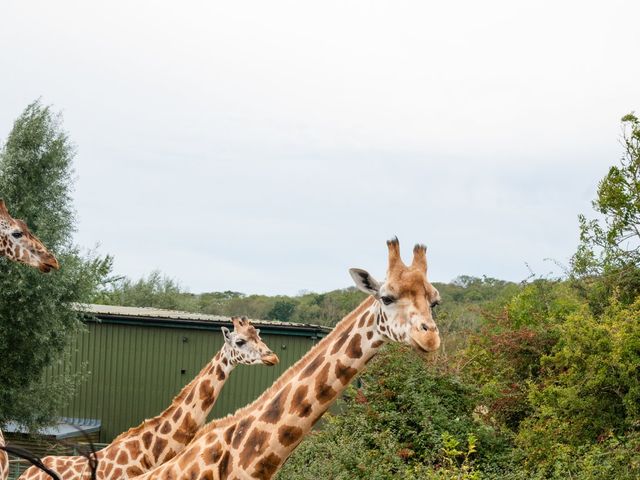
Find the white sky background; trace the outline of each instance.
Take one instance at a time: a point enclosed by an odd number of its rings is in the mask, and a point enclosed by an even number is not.
[[[79,217],[78,244],[115,255],[117,272],[136,278],[158,268],[195,292],[231,289],[248,293],[293,294],[303,290],[323,291],[351,285],[347,267],[358,266],[384,277],[387,238],[398,234],[407,261],[414,242],[428,244],[431,280],[447,281],[462,273],[520,280],[528,276],[527,261],[538,275],[557,269],[545,257],[566,263],[577,245],[577,213],[590,213],[597,183],[621,155],[619,117],[640,107],[640,64],[638,60],[640,1],[451,1],[327,1],[317,2],[165,2],[9,1],[0,7],[0,137],[5,138],[24,106],[37,98],[63,112],[65,126],[78,149],[75,199]]]

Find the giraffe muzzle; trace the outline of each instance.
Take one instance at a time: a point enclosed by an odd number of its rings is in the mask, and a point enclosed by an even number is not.
[[[271,352],[268,354],[264,355],[261,359],[264,365],[271,366],[277,365],[279,362],[279,358],[275,353]]]
[[[39,270],[44,273],[48,273],[52,270],[58,270],[59,268],[59,264],[56,258],[52,255],[42,261],[41,261],[38,267]]]

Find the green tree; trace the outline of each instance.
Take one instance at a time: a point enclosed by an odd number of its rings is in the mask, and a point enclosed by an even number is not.
[[[573,273],[579,279],[583,281],[582,286],[591,297],[592,305],[600,312],[603,308],[602,299],[609,299],[615,289],[619,290],[619,299],[630,304],[640,292],[640,202],[640,122],[635,115],[629,114],[622,118],[624,152],[619,164],[611,167],[599,184],[593,206],[600,218],[588,220],[584,215],[579,215],[580,229],[580,242],[578,250],[572,260]]]
[[[73,394],[74,378],[70,377],[57,384],[45,384],[41,381],[43,368],[55,361],[63,361],[62,353],[71,335],[82,327],[80,316],[74,308],[74,302],[89,302],[97,287],[110,271],[111,259],[91,254],[83,257],[72,242],[75,220],[71,197],[74,150],[67,135],[62,129],[60,116],[53,113],[50,108],[37,101],[27,107],[17,120],[0,153],[0,197],[5,199],[14,216],[25,219],[33,231],[57,257],[61,266],[61,270],[45,275],[29,267],[6,261],[0,261],[0,387],[0,425],[10,419],[35,427],[49,422],[58,406]]]

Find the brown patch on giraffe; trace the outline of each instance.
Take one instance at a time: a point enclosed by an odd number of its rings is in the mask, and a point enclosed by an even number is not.
[[[199,480],[214,480],[213,473],[212,471],[207,471],[203,473]]]
[[[357,373],[357,369],[345,365],[338,359],[335,366],[335,374],[337,379],[344,385],[348,384],[351,380]]]
[[[144,471],[138,467],[133,466],[128,468],[127,468],[126,472],[128,476],[133,477],[140,475],[144,473]]]
[[[132,440],[125,443],[125,447],[128,451],[131,459],[133,460],[137,459],[141,452],[140,445],[138,441],[139,440]]]
[[[367,326],[372,326],[374,324],[375,320],[375,315],[370,315],[368,322],[367,321]]]
[[[108,463],[106,468],[104,472],[105,478],[110,478],[111,471],[113,470],[113,464],[109,463]]]
[[[373,337],[373,333],[372,331],[368,331],[366,335],[368,340],[372,340],[370,339]]]
[[[196,390],[192,389],[191,390],[185,399],[186,403],[191,403],[193,400],[195,395],[195,391]]]
[[[371,346],[373,347],[371,348],[377,348],[381,346],[384,342],[383,340],[377,340],[373,342]]]
[[[278,422],[284,412],[285,404],[287,398],[292,385],[289,384],[275,396],[266,408],[260,419],[265,422],[274,424]]]
[[[129,459],[127,452],[123,451],[120,451],[120,452],[116,459],[116,463],[117,463],[120,465],[125,465],[128,463]]]
[[[176,456],[177,452],[175,450],[171,449],[169,449],[165,455],[163,462],[166,462]]]
[[[226,375],[225,373],[220,366],[221,365],[217,365],[216,368],[216,375],[219,381],[221,381],[225,379]]]
[[[185,444],[189,442],[193,437],[198,429],[198,425],[195,421],[190,413],[187,413],[184,418],[182,423],[178,429],[173,435],[173,439],[180,443]]]
[[[232,436],[236,427],[236,424],[234,424],[225,430],[224,435],[224,439],[227,444],[230,444],[231,442]]]
[[[325,360],[325,352],[324,350],[318,354],[301,372],[298,379],[303,379],[308,377],[314,373],[317,369]]]
[[[110,460],[115,460],[116,456],[117,456],[118,452],[117,448],[111,448],[108,452],[106,456],[107,459]],[[149,435],[151,435],[150,433]]]
[[[149,449],[151,445],[151,442],[153,438],[153,434],[151,432],[147,432],[142,436],[143,446],[146,448],[144,449]]]
[[[272,453],[267,456],[263,458],[258,461],[252,474],[252,477],[261,480],[268,480],[274,475],[278,468],[282,460],[279,456],[274,453]]]
[[[283,425],[278,430],[278,437],[279,441],[283,446],[287,447],[297,442],[303,435],[303,430],[300,428],[295,426]]]
[[[156,438],[152,451],[154,458],[156,462],[158,461],[162,453],[166,447],[168,443],[168,441],[162,438]]]
[[[222,446],[219,441],[209,448],[206,448],[202,455],[202,457],[206,464],[211,465],[215,464],[219,461],[222,455]]]
[[[342,334],[334,344],[333,349],[332,347],[331,353],[332,355],[338,352],[342,346],[349,337],[351,332],[348,330],[343,333]]]
[[[118,478],[122,476],[123,470],[122,468],[118,467],[119,468],[115,468],[115,469],[113,472],[113,478],[117,479]]]
[[[199,391],[199,396],[201,400],[205,400],[209,398],[213,395],[214,391],[214,387],[212,385],[210,380],[205,380],[205,381],[201,383]]]
[[[174,413],[172,416],[172,420],[175,422],[177,422],[181,416],[182,414],[182,409],[180,406]]]
[[[291,402],[289,413],[296,414],[301,417],[307,417],[311,413],[312,407],[311,403],[307,399],[309,388],[307,385],[300,385],[294,393]]]
[[[184,478],[186,478],[190,480],[198,480],[199,478],[200,471],[200,467],[197,463],[193,463],[185,472],[184,470]]]
[[[315,394],[318,401],[322,404],[327,402],[333,399],[337,395],[337,391],[332,388],[328,383],[328,375],[331,364],[327,363],[317,375],[315,382]]]
[[[250,416],[240,421],[237,428],[233,438],[232,445],[233,449],[238,449],[242,441],[246,435],[250,426],[255,419],[255,416]]]
[[[355,334],[347,346],[346,353],[350,358],[355,359],[362,357],[361,340],[361,334]]]
[[[248,437],[244,445],[244,447],[239,457],[239,466],[246,470],[254,459],[262,454],[265,450],[267,446],[267,442],[271,435],[269,432],[255,428]]]
[[[369,312],[365,312],[361,317],[358,323],[358,328],[362,328],[365,324],[369,315]]]
[[[168,434],[171,430],[172,428],[170,423],[168,420],[164,422],[160,430],[160,433],[164,434]]]
[[[218,473],[220,480],[225,480],[228,478],[229,466],[231,456],[229,451],[226,451],[222,457],[218,466]]]

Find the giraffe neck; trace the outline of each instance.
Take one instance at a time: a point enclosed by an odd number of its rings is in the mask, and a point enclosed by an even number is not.
[[[252,404],[238,411],[232,416],[211,423],[204,428],[181,455],[145,475],[141,479],[173,479],[204,478],[223,479],[230,477],[267,479],[271,478],[314,425],[355,376],[377,352],[386,340],[380,329],[386,321],[379,304],[370,297],[337,325],[335,329],[283,375],[274,385]]]
[[[205,422],[216,401],[223,386],[236,364],[231,361],[226,343],[222,349],[175,398],[170,406],[158,416],[144,421],[141,425],[122,434],[109,445],[99,452],[98,479],[118,478],[124,471],[127,476],[139,475],[168,460],[184,449]]]

